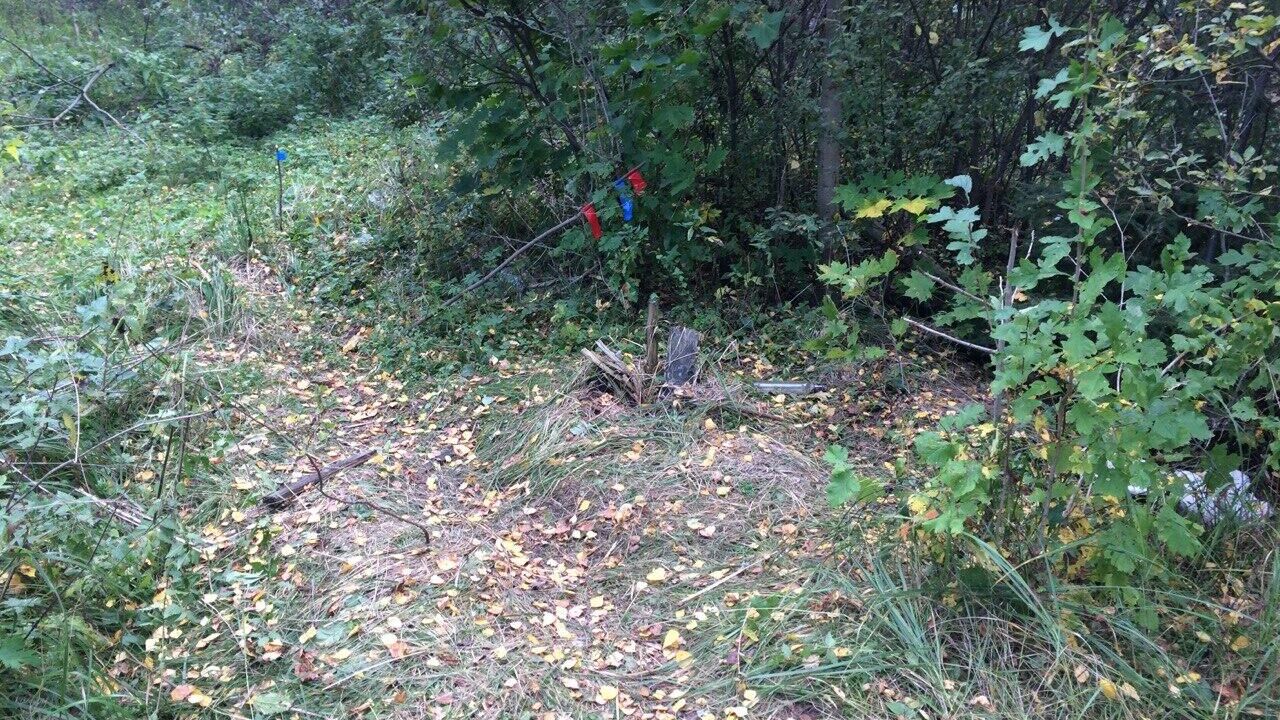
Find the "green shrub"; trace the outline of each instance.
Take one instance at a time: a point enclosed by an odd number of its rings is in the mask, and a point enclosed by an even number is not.
[[[979,532],[1019,562],[1042,561],[1048,573],[1115,587],[1116,600],[1137,609],[1139,621],[1154,629],[1148,598],[1132,587],[1172,581],[1179,558],[1203,564],[1213,557],[1202,542],[1203,527],[1219,518],[1179,512],[1179,500],[1189,489],[1180,468],[1202,471],[1210,491],[1219,489],[1238,468],[1260,479],[1280,467],[1279,402],[1273,382],[1280,370],[1276,323],[1280,316],[1280,260],[1274,202],[1265,197],[1276,168],[1243,151],[1216,159],[1218,172],[1189,171],[1178,184],[1160,177],[1153,184],[1127,174],[1130,163],[1155,153],[1145,142],[1124,143],[1144,121],[1142,82],[1133,81],[1134,68],[1144,68],[1146,82],[1161,82],[1198,71],[1196,49],[1135,39],[1113,18],[1076,31],[1055,26],[1051,33],[1072,35],[1070,63],[1038,91],[1075,114],[1070,129],[1032,142],[1022,160],[1028,167],[1061,156],[1070,166],[1051,220],[1028,232],[1007,231],[1000,242],[1009,267],[1001,276],[983,269],[980,260],[992,243],[976,208],[941,207],[921,219],[944,230],[959,273],[954,284],[918,267],[895,281],[908,298],[924,303],[943,287],[954,296],[937,319],[952,326],[953,338],[992,356],[991,404],[970,406],[914,440],[924,480],[905,500],[915,524],[939,535]],[[1150,263],[1136,262],[1125,234],[1152,212],[1176,212],[1192,196],[1199,208],[1183,222],[1203,245],[1230,237],[1212,265],[1194,251],[1188,234],[1165,234],[1160,224],[1142,236]],[[899,257],[891,251],[883,260],[825,267],[823,278],[858,299],[893,270]],[[1242,35],[1222,63],[1245,57],[1258,36],[1246,25],[1219,22],[1202,42],[1217,48]],[[859,191],[861,213],[922,212],[934,201],[907,208],[903,197],[930,193]],[[1028,28],[1023,44],[1034,51],[1045,43],[1043,28]],[[1210,164],[1193,154],[1174,160],[1188,168]],[[1117,210],[1133,197],[1123,225]],[[871,481],[840,476],[841,483]],[[1247,164],[1248,174],[1229,172]]]

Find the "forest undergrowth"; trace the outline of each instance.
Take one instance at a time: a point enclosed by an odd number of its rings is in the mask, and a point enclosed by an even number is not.
[[[340,309],[289,283],[301,264],[288,237],[272,230],[269,203],[252,204],[253,246],[237,208],[200,183],[159,186],[135,172],[105,188],[97,178],[103,164],[134,168],[181,151],[123,146],[104,157],[73,149],[87,135],[57,140],[69,171],[56,182],[24,181],[8,190],[28,212],[10,214],[5,258],[12,294],[23,293],[28,331],[49,339],[10,340],[6,356],[34,368],[102,352],[101,382],[80,393],[81,448],[72,423],[55,415],[31,447],[71,446],[95,497],[132,499],[120,513],[68,485],[16,498],[6,521],[15,565],[8,573],[6,669],[16,684],[9,700],[68,698],[93,714],[259,717],[355,713],[391,717],[583,715],[821,717],[854,713],[948,717],[1137,717],[1156,711],[1198,715],[1176,698],[1208,683],[1192,661],[1103,609],[1033,590],[997,552],[970,537],[990,563],[947,579],[925,570],[933,543],[909,530],[904,509],[882,504],[831,515],[825,508],[829,473],[819,458],[828,441],[846,444],[857,472],[910,482],[910,440],[985,393],[949,350],[912,343],[841,378],[819,369],[798,338],[709,335],[703,384],[717,389],[710,397],[673,397],[639,409],[588,381],[571,342],[548,353],[544,333],[559,322],[547,314],[490,341],[505,353],[433,376],[400,372],[384,360],[369,308]],[[344,181],[382,129],[359,123],[277,138],[293,150],[289,213],[306,216],[335,247],[367,230]],[[1184,623],[1266,623],[1271,598],[1246,569],[1220,569],[1223,597],[1178,614]],[[277,483],[369,449],[369,462],[315,487],[279,513],[259,505]],[[781,377],[823,380],[833,388],[802,398],[755,394],[747,382]],[[641,350],[641,326],[619,317],[606,337]],[[271,169],[269,160],[234,151],[223,166]],[[353,132],[365,145],[349,155],[335,152]],[[119,371],[128,373],[127,398],[110,391]],[[52,199],[69,195],[84,209],[67,213]],[[136,339],[161,330],[178,332],[164,343]],[[365,161],[370,186],[386,165]],[[102,437],[129,440],[105,454]]]
[[[1280,20],[1257,3],[1048,3],[1037,7],[923,2],[912,14],[880,4],[625,3],[561,17],[556,4],[348,3],[0,3],[0,335],[0,716],[56,718],[836,718],[1262,718],[1280,716],[1280,559],[1273,515],[1280,406],[1274,136],[1267,133]],[[665,340],[676,326],[699,335],[695,382],[663,384]],[[1196,484],[1240,501],[1185,500]]]

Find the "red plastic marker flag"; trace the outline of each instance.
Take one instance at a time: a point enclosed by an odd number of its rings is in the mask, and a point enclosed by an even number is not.
[[[597,240],[601,238],[603,234],[602,228],[595,208],[593,203],[588,203],[582,207],[582,213],[586,218],[590,227],[592,235]]]
[[[629,171],[626,176],[634,191],[637,195],[642,194],[648,185],[637,167]]]

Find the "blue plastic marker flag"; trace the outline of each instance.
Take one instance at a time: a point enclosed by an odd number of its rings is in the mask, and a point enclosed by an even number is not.
[[[281,148],[278,148],[275,153],[275,158],[278,162],[283,163],[287,158],[287,154],[285,150]]]
[[[615,187],[619,192],[619,200],[624,222],[631,222],[633,217],[633,203],[631,197],[625,194],[625,180],[620,179],[614,182]]]

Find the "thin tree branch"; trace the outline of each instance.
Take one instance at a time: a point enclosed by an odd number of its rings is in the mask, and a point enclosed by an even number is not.
[[[947,340],[968,348],[989,354],[996,355],[996,349],[969,342],[931,327],[908,317],[902,317],[904,321],[924,332]]]

